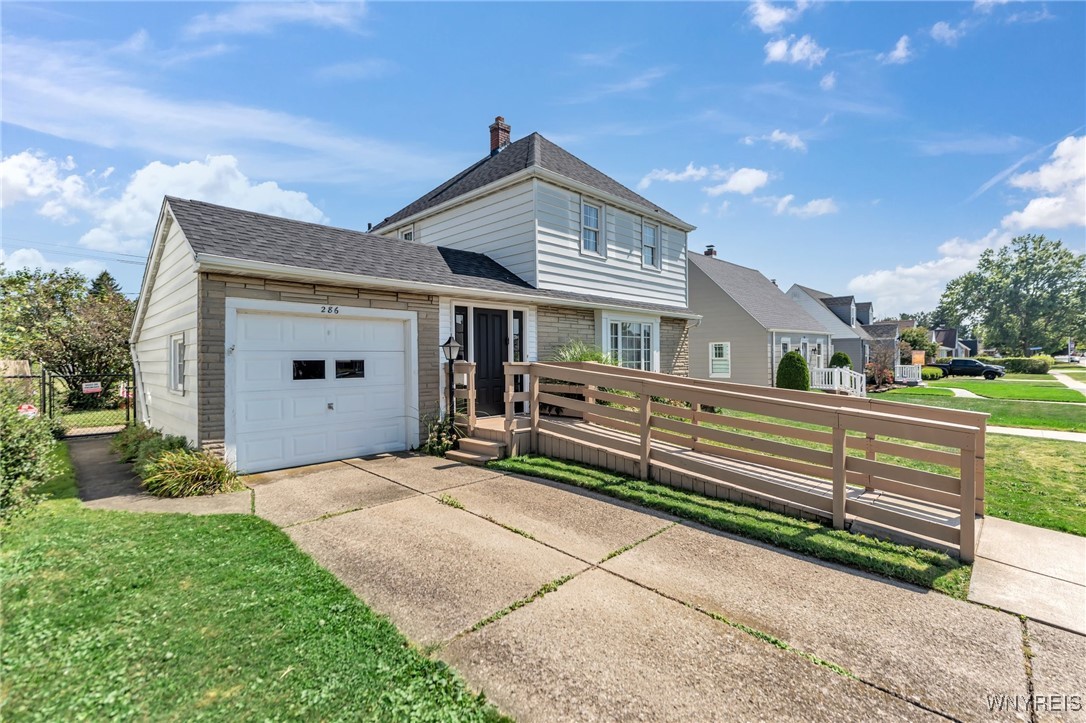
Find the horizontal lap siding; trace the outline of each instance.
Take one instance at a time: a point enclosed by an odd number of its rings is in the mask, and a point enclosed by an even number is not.
[[[485,254],[530,283],[534,284],[536,267],[534,201],[531,182],[525,182],[416,222],[414,226],[414,240],[418,242]]]
[[[343,307],[397,309],[416,311],[418,336],[417,341],[419,374],[418,383],[420,426],[420,438],[425,439],[425,420],[438,415],[442,353],[440,349],[438,297],[424,294],[343,287],[335,287],[258,278],[204,273],[199,281],[200,320],[199,364],[201,369],[199,403],[199,439],[201,447],[222,455],[224,448],[225,426],[225,298],[230,297],[319,304],[332,303]]]
[[[719,381],[767,386],[771,385],[769,332],[716,284],[695,266],[691,266],[690,279],[691,309],[703,317],[699,325],[690,329],[690,376],[710,379],[709,343],[731,342],[731,377]]]
[[[605,204],[603,240],[606,244],[606,258],[596,258],[580,254],[580,194],[536,180],[536,214],[538,226],[538,288],[603,295],[646,303],[686,305],[686,237],[683,231],[658,224],[660,231],[661,270],[643,269],[641,262],[641,217]]]
[[[183,436],[193,442],[198,440],[196,391],[198,386],[197,293],[198,286],[193,253],[180,228],[174,224],[162,245],[155,275],[151,282],[145,313],[138,338],[133,348],[138,373],[137,386],[147,423],[167,434]],[[185,333],[185,370],[182,394],[168,389],[168,348],[170,336]]]

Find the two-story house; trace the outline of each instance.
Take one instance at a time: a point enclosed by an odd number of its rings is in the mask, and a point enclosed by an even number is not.
[[[131,338],[137,385],[137,407],[140,420],[219,454],[241,471],[252,472],[416,447],[426,419],[442,413],[446,392],[440,345],[451,336],[461,344],[461,357],[475,363],[479,412],[498,413],[503,409],[503,361],[546,360],[564,343],[575,338],[601,347],[624,367],[687,374],[687,329],[697,316],[687,308],[686,234],[694,228],[535,133],[511,143],[508,125],[499,117],[490,128],[490,152],[479,161],[364,233],[169,197],[163,202],[146,269]]]
[[[832,352],[842,352],[848,355],[855,370],[862,371],[870,356],[873,339],[865,328],[865,324],[870,324],[871,306],[869,302],[856,303],[854,297],[834,297],[827,293],[797,284],[793,284],[786,294],[831,333]],[[866,322],[863,314],[867,315]]]

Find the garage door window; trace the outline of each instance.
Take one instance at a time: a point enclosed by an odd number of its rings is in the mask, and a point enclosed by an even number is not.
[[[365,364],[364,360],[336,360],[336,379],[364,378],[365,374]]]
[[[322,380],[326,378],[324,360],[293,360],[293,380]]]

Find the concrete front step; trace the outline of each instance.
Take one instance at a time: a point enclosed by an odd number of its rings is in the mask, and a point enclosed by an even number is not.
[[[494,458],[500,458],[505,456],[505,445],[491,440],[469,437],[460,439],[459,450],[484,455],[489,455]]]
[[[454,461],[477,466],[483,466],[488,462],[497,458],[489,455],[455,450],[451,450],[445,453],[445,458]]]

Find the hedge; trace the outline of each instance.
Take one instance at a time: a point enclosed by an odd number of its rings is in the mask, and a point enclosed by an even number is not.
[[[807,362],[798,351],[791,351],[782,356],[777,370],[776,383],[776,388],[791,389],[805,391],[810,391],[810,377]]]
[[[836,351],[831,357],[829,364],[829,368],[841,368],[846,367],[851,370],[853,366],[852,362],[848,354],[842,351]]]
[[[1017,357],[997,358],[977,356],[977,360],[983,363],[1003,366],[1008,373],[1031,374],[1046,374],[1056,361],[1052,357],[1044,355],[1038,355],[1031,357]]]

